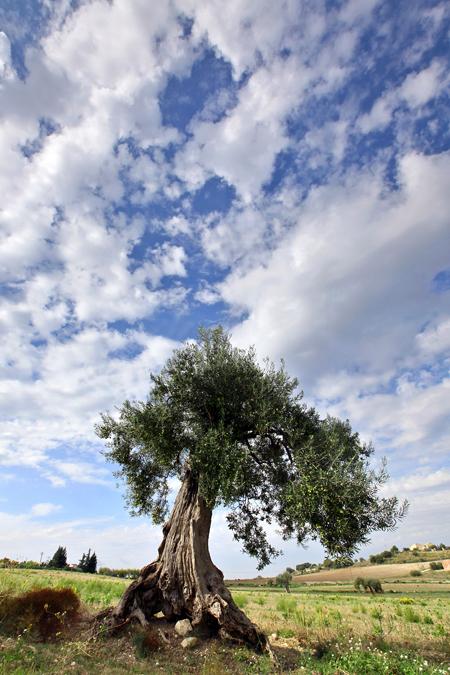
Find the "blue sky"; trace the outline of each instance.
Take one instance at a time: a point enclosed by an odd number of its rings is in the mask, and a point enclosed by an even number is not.
[[[0,4],[0,231],[1,428],[0,433],[0,555],[46,559],[61,543],[75,562],[87,548],[95,548],[102,565],[139,566],[153,558],[161,534],[144,519],[131,519],[92,429],[101,411],[111,410],[126,398],[146,398],[150,371],[158,369],[176,346],[195,336],[198,325],[224,324],[238,346],[255,345],[259,355],[285,359],[291,373],[299,377],[306,399],[322,411],[349,418],[364,438],[374,440],[378,459],[387,456],[392,477],[385,491],[410,499],[410,515],[395,533],[377,534],[360,555],[394,544],[405,546],[417,541],[450,542],[450,526],[441,515],[450,509],[449,421],[450,417],[450,191],[449,64],[450,11],[447,2],[418,0],[280,1],[231,2],[184,0],[150,3],[140,0],[59,0],[3,0]],[[254,574],[256,567],[228,534],[223,511],[215,513],[211,547],[215,560],[228,577]],[[305,560],[319,560],[324,553],[315,543],[306,551],[287,542],[284,557],[266,570],[270,573]]]

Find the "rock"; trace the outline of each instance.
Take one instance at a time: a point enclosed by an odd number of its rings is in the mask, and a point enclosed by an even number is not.
[[[277,638],[277,633],[272,633],[269,637],[270,641],[275,641]]]
[[[195,647],[198,643],[198,638],[194,637],[187,637],[182,640],[181,644],[182,648],[186,649],[190,649]]]
[[[184,620],[179,620],[175,625],[175,631],[178,635],[182,637],[186,637],[188,634],[192,632],[192,627],[191,622],[187,619],[182,619]]]

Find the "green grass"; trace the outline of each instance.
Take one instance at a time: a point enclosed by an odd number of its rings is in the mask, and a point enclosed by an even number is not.
[[[105,607],[115,604],[121,596],[124,590],[129,584],[129,580],[125,580],[97,575],[62,572],[54,570],[30,570],[13,569],[9,570],[0,570],[0,593],[21,593],[36,588],[50,587],[55,588],[70,587],[78,594],[82,602],[90,606]]]
[[[243,593],[237,593],[235,594],[234,595],[234,600],[238,607],[242,609],[248,604],[249,600],[247,596]]]
[[[449,674],[450,652],[450,585],[422,586],[399,588],[397,592],[374,596],[355,592],[350,584],[299,588],[289,594],[268,588],[231,589],[235,602],[269,635],[278,663],[276,668],[266,656],[255,655],[252,651],[218,642],[202,642],[199,648],[191,652],[165,648],[144,658],[138,639],[133,635],[93,641],[82,631],[56,643],[43,644],[34,642],[26,633],[14,639],[2,636],[0,623],[0,673],[90,673],[197,673],[204,675],[289,672],[297,675],[301,673],[348,674],[438,675]],[[115,603],[129,582],[117,578],[52,571],[30,570],[0,570],[0,593],[16,594],[38,587],[72,587],[92,612]]]

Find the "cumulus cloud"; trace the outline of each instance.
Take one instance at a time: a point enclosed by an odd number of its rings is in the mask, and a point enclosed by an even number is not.
[[[449,81],[445,66],[440,60],[436,59],[426,68],[418,72],[411,72],[399,87],[389,90],[375,102],[370,112],[362,116],[358,122],[361,130],[365,133],[381,128],[389,124],[395,111],[402,103],[413,109],[426,104],[444,91]]]
[[[61,505],[57,505],[52,503],[46,502],[38,503],[33,505],[31,509],[31,515],[34,517],[45,517],[62,509]]]
[[[2,31],[0,31],[0,80],[3,78],[8,78],[12,77],[11,60],[11,49],[9,40],[6,34]]]
[[[448,451],[448,373],[439,371],[429,374],[430,356],[447,347],[446,320],[434,326],[434,316],[448,310],[448,296],[432,292],[432,279],[446,264],[446,252],[450,245],[450,228],[446,206],[450,165],[450,155],[423,156],[413,154],[403,157],[400,166],[401,188],[386,194],[381,176],[360,175],[314,190],[296,209],[297,224],[289,230],[267,257],[249,269],[247,265],[237,266],[219,287],[224,300],[247,317],[232,328],[234,340],[240,345],[256,343],[259,352],[276,359],[285,357],[291,370],[297,373],[309,399],[318,401],[323,411],[349,417],[366,438],[371,438],[384,450],[402,448],[406,455],[397,457],[398,467],[412,455],[419,460],[425,448],[442,461]],[[432,322],[427,330],[421,330],[427,320]]]
[[[426,316],[447,300],[432,293],[431,282],[437,271],[447,265],[444,241],[448,241],[449,233],[446,205],[450,159],[448,154],[428,157],[412,154],[402,159],[400,167],[402,188],[386,195],[381,177],[371,173],[351,177],[312,191],[296,212],[297,224],[271,253],[267,261],[249,269],[237,267],[221,286],[223,298],[232,305],[248,313],[248,318],[233,331],[238,342],[251,342],[253,335],[258,335],[261,349],[276,356],[287,354],[308,380],[315,378],[325,369],[355,366],[381,369],[389,367],[413,342]]]
[[[1,389],[2,409],[6,418],[2,426],[0,460],[2,464],[41,466],[48,458],[48,450],[64,443],[82,448],[95,442],[93,427],[101,411],[109,410],[127,398],[145,398],[149,384],[149,372],[157,370],[170,354],[177,343],[166,338],[151,336],[139,331],[124,333],[91,328],[79,332],[64,342],[54,339],[38,348],[35,356],[34,371],[3,380]],[[51,476],[57,468],[64,479],[81,480],[85,482],[105,482],[105,474],[91,472],[79,465],[49,463]]]

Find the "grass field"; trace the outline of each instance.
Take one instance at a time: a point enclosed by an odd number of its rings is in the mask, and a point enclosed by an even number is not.
[[[353,566],[339,569],[325,570],[318,572],[295,576],[294,581],[300,583],[305,583],[317,581],[330,581],[330,582],[354,580],[358,577],[373,577],[382,579],[387,579],[402,578],[408,575],[412,570],[418,570],[422,572],[423,578],[430,579],[438,579],[440,574],[444,579],[446,574],[450,580],[450,573],[443,571],[431,571],[429,568],[429,562],[414,562],[412,563],[400,563],[376,565],[364,566]]]
[[[136,629],[117,638],[93,637],[85,621],[59,642],[43,644],[33,641],[26,632],[16,636],[2,635],[0,618],[0,672],[17,674],[38,672],[53,673],[200,673],[204,675],[227,673],[266,673],[270,672],[356,674],[376,673],[418,675],[450,673],[450,585],[443,576],[441,581],[391,583],[383,595],[356,593],[350,583],[302,585],[289,594],[274,589],[249,587],[232,589],[236,602],[269,636],[276,659],[274,663],[266,656],[259,656],[244,648],[239,648],[216,641],[205,641],[192,651],[183,651],[177,643],[165,645],[145,657],[142,651],[142,632]],[[0,595],[20,593],[35,587],[72,587],[79,595],[88,613],[115,603],[128,582],[113,578],[52,571],[20,570],[0,570]]]

